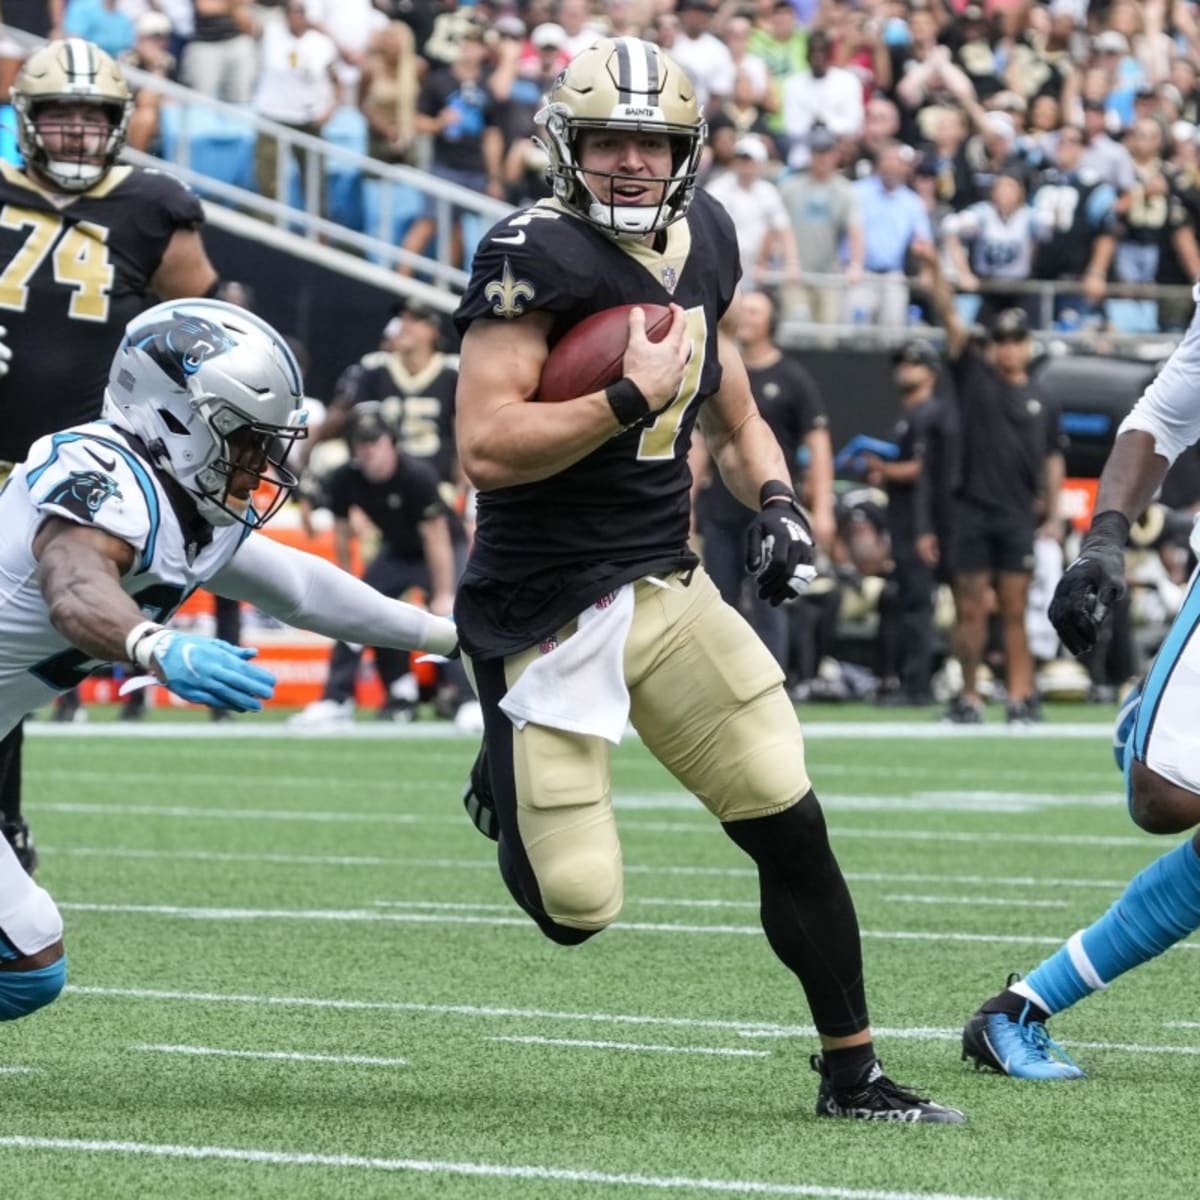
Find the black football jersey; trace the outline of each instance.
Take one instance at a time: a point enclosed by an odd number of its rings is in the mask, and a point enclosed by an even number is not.
[[[98,417],[111,362],[126,323],[156,301],[147,288],[176,229],[194,229],[204,221],[200,202],[182,183],[166,173],[118,165],[91,191],[72,197],[45,192],[16,167],[0,163],[0,324],[14,353],[9,372],[0,382],[0,460],[21,461],[34,440],[48,433]]]
[[[563,471],[547,479],[480,494],[473,551],[459,591],[459,618],[465,648],[477,656],[513,653],[556,630],[609,590],[646,574],[696,565],[688,544],[691,477],[687,455],[700,406],[721,384],[716,328],[733,297],[740,273],[736,232],[723,207],[699,190],[685,218],[669,226],[653,248],[638,242],[616,241],[549,199],[507,218],[491,229],[477,250],[470,281],[454,319],[461,334],[477,319],[508,320],[533,310],[551,314],[550,347],[587,316],[628,303],[679,304],[686,312],[694,351],[678,395],[670,407],[612,439]]]
[[[457,382],[457,358],[435,354],[426,368],[414,374],[408,373],[398,355],[383,350],[364,355],[352,380],[348,380],[343,394],[350,405],[368,402],[379,402],[382,416],[397,433],[402,450],[411,457],[425,462],[432,467],[441,481],[453,481],[455,473],[454,405]]]

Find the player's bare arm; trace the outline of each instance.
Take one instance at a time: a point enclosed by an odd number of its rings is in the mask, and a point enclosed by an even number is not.
[[[551,477],[587,456],[621,429],[603,389],[554,405],[533,405],[548,352],[547,337],[552,318],[537,312],[509,321],[477,320],[470,326],[463,341],[456,404],[457,445],[466,476],[482,492]],[[630,314],[630,338],[624,362],[625,377],[633,380],[653,412],[669,404],[679,387],[690,351],[683,309],[673,305],[673,321],[665,337],[655,344],[646,340],[644,315],[639,309]]]
[[[144,619],[136,603],[121,589],[120,580],[134,565],[135,551],[131,545],[99,529],[86,527],[61,518],[51,517],[40,527],[33,544],[34,557],[38,560],[37,581],[48,606],[51,623],[74,645],[92,657],[108,661],[124,661],[126,654],[126,638]]]
[[[150,289],[164,300],[206,296],[217,282],[218,275],[208,258],[199,231],[179,228],[172,236],[157,270],[150,280]]]
[[[1118,435],[1100,478],[1094,512],[1118,511],[1132,524],[1146,509],[1161,485],[1169,467],[1168,460],[1156,451],[1154,437],[1146,431],[1132,430]]]
[[[738,301],[736,297],[720,320],[718,331],[718,352],[722,370],[721,387],[707,401],[702,412],[701,421],[709,453],[731,493],[747,507],[755,510],[759,509],[761,485],[771,480],[790,482],[791,475],[778,443],[755,403],[746,370],[735,340],[738,316]]]

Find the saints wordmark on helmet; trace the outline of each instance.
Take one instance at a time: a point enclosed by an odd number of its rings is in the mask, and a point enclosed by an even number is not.
[[[508,319],[523,315],[526,311],[525,302],[532,301],[536,294],[534,286],[528,281],[515,278],[507,256],[504,260],[500,279],[487,285],[484,291],[485,298],[492,303],[492,310],[497,316]]]

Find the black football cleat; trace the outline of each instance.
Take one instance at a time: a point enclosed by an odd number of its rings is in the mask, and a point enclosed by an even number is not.
[[[818,1116],[859,1120],[907,1123],[964,1123],[966,1118],[962,1112],[922,1097],[889,1079],[883,1072],[882,1062],[876,1060],[854,1090],[834,1091],[821,1055],[812,1055],[811,1066],[822,1077],[815,1108]]]
[[[486,752],[486,744],[480,748],[463,792],[463,804],[469,818],[474,826],[486,837],[494,841],[499,841],[499,825],[490,788]]]
[[[34,873],[38,863],[38,857],[32,836],[26,823],[18,818],[0,824],[0,832],[9,843],[22,867],[31,877]]]

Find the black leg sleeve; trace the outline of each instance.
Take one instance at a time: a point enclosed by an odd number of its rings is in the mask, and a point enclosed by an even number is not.
[[[767,817],[726,823],[722,826],[731,839],[754,860],[759,870],[762,925],[775,955],[796,975],[804,989],[817,1031],[827,1036],[842,1037],[862,1031],[868,1024],[858,923],[851,896],[828,841],[824,817],[814,792],[810,791],[787,811]]]
[[[21,785],[23,730],[23,722],[16,725],[0,742],[0,821],[9,822],[19,820],[21,812]]]

